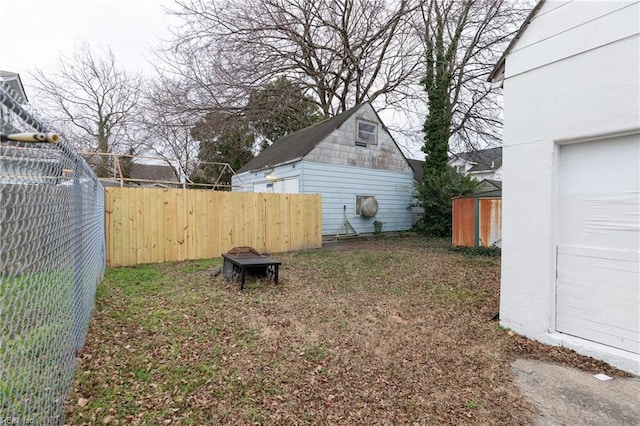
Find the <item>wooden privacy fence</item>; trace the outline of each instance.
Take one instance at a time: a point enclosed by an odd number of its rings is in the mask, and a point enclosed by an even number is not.
[[[261,252],[281,252],[322,247],[322,203],[320,195],[234,192],[189,189],[121,188],[105,188],[107,266],[118,266],[219,257],[234,246],[250,246]]]

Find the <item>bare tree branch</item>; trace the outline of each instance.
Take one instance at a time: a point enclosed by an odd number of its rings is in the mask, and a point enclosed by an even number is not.
[[[72,142],[82,150],[93,150],[104,153],[123,152],[132,147],[132,141],[127,139],[128,128],[135,120],[135,111],[140,95],[141,77],[137,75],[130,75],[118,68],[114,54],[109,48],[97,54],[88,44],[81,44],[70,57],[60,57],[60,64],[58,73],[50,74],[45,70],[37,70],[34,76],[44,103],[58,122],[69,124],[67,130],[76,129],[71,136]]]
[[[215,108],[236,109],[245,102],[249,93],[281,77],[294,81],[315,99],[325,116],[331,116],[366,100],[372,101],[381,96],[392,102],[412,92],[396,89],[419,79],[421,64],[420,40],[409,32],[410,15],[416,10],[416,0],[403,0],[393,3],[382,0],[239,0],[228,1],[214,0],[178,0],[174,14],[183,19],[183,26],[176,31],[176,38],[165,60],[189,82],[199,94],[198,101]]]

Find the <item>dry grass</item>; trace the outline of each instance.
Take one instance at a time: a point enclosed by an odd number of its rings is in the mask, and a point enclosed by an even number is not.
[[[142,266],[109,270],[98,292],[96,309],[67,408],[68,424],[345,424],[528,424],[532,412],[512,382],[510,363],[514,356],[527,356],[620,374],[603,364],[562,348],[550,348],[513,335],[490,320],[498,306],[499,259],[450,252],[445,241],[405,237],[333,243],[323,249],[282,254],[281,283],[277,286],[258,281],[249,282],[245,293],[221,278],[212,278],[209,269],[220,260]]]

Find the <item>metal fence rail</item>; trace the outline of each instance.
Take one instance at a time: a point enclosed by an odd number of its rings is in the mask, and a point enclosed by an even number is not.
[[[77,365],[77,354],[83,345],[93,308],[96,288],[103,275],[105,264],[104,209],[104,192],[101,184],[86,162],[63,141],[55,143],[0,142],[0,424],[61,424],[64,420],[64,407]],[[0,86],[0,134],[21,132],[47,132],[47,125],[30,113],[23,99],[2,82]]]

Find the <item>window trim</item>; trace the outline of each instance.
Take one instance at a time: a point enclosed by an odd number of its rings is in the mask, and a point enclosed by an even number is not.
[[[374,121],[358,118],[356,121],[356,125],[355,146],[367,147],[369,145],[378,145],[378,123]],[[372,132],[368,132],[364,131],[365,133],[373,135],[373,141],[366,139],[361,139],[360,136],[361,131],[360,126],[361,124],[372,125],[374,128]]]

